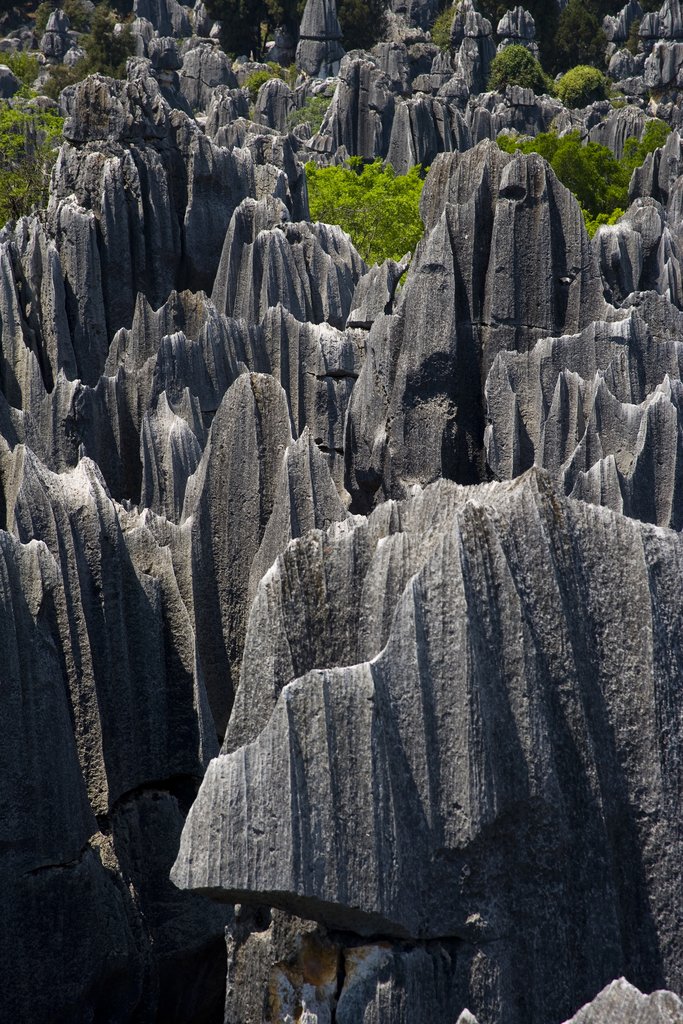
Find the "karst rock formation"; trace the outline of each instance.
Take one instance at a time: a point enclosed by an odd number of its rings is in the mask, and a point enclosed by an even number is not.
[[[605,23],[613,77],[630,102],[616,109],[604,100],[577,111],[518,87],[486,92],[490,60],[513,42],[537,53],[533,17],[517,6],[494,28],[469,0],[454,10],[449,53],[429,41],[434,4],[395,0],[388,15],[390,37],[371,51],[342,51],[334,0],[308,0],[298,43],[281,30],[275,45],[297,57],[297,85],[271,78],[253,101],[245,82],[261,65],[228,60],[204,4],[134,0],[136,50],[123,81],[95,75],[62,91],[63,136],[45,209],[4,225],[0,239],[0,1024],[682,1024],[683,982],[683,140],[683,15],[677,0],[646,16],[635,0]],[[429,165],[419,208],[425,232],[414,253],[369,267],[340,226],[311,222],[305,163],[341,164],[353,157],[389,160],[398,174]],[[499,132],[577,131],[621,157],[627,138],[641,139],[655,116],[673,131],[632,175],[626,214],[589,238],[579,204],[540,155],[502,152]],[[40,45],[48,63],[70,62],[79,42],[64,12],[55,10]],[[289,128],[291,114],[317,95],[332,99],[321,125]],[[639,19],[640,54],[622,47]],[[0,75],[6,97],[20,86]]]

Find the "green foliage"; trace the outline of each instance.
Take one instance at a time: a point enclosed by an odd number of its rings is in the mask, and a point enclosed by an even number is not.
[[[619,219],[626,212],[620,208],[615,209],[611,215],[603,214],[599,214],[596,218],[592,218],[588,212],[582,208],[582,213],[589,237],[593,238],[598,228],[603,224],[612,225],[616,224]]]
[[[671,129],[662,121],[657,119],[648,122],[642,139],[639,143],[636,137],[628,138],[624,145],[623,157],[621,162],[625,169],[631,172],[637,167],[641,166],[647,155],[655,150],[664,146]]]
[[[286,82],[288,85],[293,86],[296,78],[296,69],[294,65],[288,69],[281,66],[273,62],[268,62],[268,71],[263,70],[255,72],[247,79],[245,84],[249,89],[252,102],[255,102],[261,87],[266,82],[274,78],[278,78]]]
[[[79,43],[86,52],[86,57],[71,67],[57,64],[51,67],[50,75],[43,87],[44,94],[56,100],[63,88],[96,73],[119,79],[126,78],[126,59],[135,53],[136,45],[129,27],[125,26],[121,32],[117,33],[113,29],[117,21],[116,15],[106,3],[100,3],[91,17],[91,32],[80,37]]]
[[[419,216],[419,201],[423,185],[420,167],[413,167],[406,176],[396,176],[391,165],[383,166],[381,158],[363,166],[362,158],[351,158],[351,170],[337,166],[319,169],[313,161],[306,164],[311,219],[338,224],[347,232],[366,263],[371,264],[390,258],[398,260],[408,251],[414,251],[425,229]]]
[[[556,86],[557,94],[567,108],[583,107],[592,102],[607,98],[607,83],[604,75],[594,67],[583,65],[578,65],[563,75]]]
[[[343,33],[342,44],[346,51],[354,49],[369,49],[386,37],[386,13],[388,6],[388,0],[337,0],[337,15]]]
[[[288,128],[293,128],[306,122],[310,123],[311,129],[314,135],[320,128],[331,101],[331,97],[320,94],[308,98],[300,109],[292,111],[287,118],[287,124]]]
[[[633,169],[641,165],[648,153],[663,145],[670,130],[662,121],[653,121],[648,124],[641,143],[635,137],[626,141],[623,158],[619,162],[608,148],[592,142],[582,145],[579,132],[575,131],[561,137],[554,132],[541,133],[534,139],[520,141],[509,135],[498,137],[498,146],[505,151],[512,153],[519,150],[525,153],[536,152],[546,159],[559,179],[578,198],[589,231],[595,232],[601,223],[613,223],[629,205],[628,187]]]
[[[36,13],[35,28],[36,35],[40,38],[45,31],[50,14],[55,10],[61,8],[70,20],[71,28],[78,32],[85,31],[89,20],[88,8],[84,5],[83,0],[44,0],[37,9]]]
[[[527,49],[520,45],[510,45],[494,58],[491,65],[491,71],[489,81],[489,89],[503,91],[507,85],[516,85],[533,90],[538,95],[545,93],[554,94],[554,82],[544,73],[540,64]]]
[[[431,39],[434,44],[440,47],[443,52],[450,48],[450,30],[453,19],[454,13],[453,7],[449,5],[437,16],[431,28]]]
[[[63,120],[51,111],[37,110],[26,105],[10,106],[4,102],[0,107],[0,223],[29,214],[34,206],[45,207],[47,200],[50,171],[56,157],[56,148],[60,144]]]
[[[606,36],[596,15],[597,5],[590,0],[571,0],[560,14],[559,25],[555,41],[557,71],[566,71],[579,65],[593,65],[604,68],[604,59],[607,42]]]
[[[33,83],[38,75],[40,70],[40,66],[36,57],[25,51],[19,51],[11,55],[3,55],[1,59],[4,64],[9,67],[16,76],[22,83],[22,88],[19,94],[21,96],[28,96],[29,92],[29,88]]]
[[[304,4],[296,0],[204,0],[209,17],[222,22],[221,38],[225,51],[235,58],[244,55],[260,62],[265,55],[265,45],[267,40],[272,37],[276,27],[285,26],[293,37],[297,39],[298,27]]]
[[[57,8],[57,1],[49,2],[45,0],[39,6],[36,11],[35,24],[35,31],[36,37],[40,40],[45,31],[51,12]]]
[[[639,31],[641,23],[640,19],[636,19],[632,22],[628,39],[624,47],[629,50],[634,57],[638,54],[639,35]]]

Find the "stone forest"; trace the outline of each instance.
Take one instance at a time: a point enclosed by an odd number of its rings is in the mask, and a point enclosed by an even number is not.
[[[4,2],[0,6],[0,827],[0,1022],[19,1024],[683,1024],[683,9],[680,0],[619,6],[598,0],[535,0],[528,7],[463,0],[198,0],[193,9],[171,0]]]

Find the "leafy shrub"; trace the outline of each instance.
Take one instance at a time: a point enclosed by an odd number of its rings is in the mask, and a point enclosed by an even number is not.
[[[285,68],[273,62],[268,62],[268,71],[263,70],[255,72],[247,79],[245,84],[249,89],[252,102],[255,102],[261,87],[266,82],[274,78],[278,78],[284,81],[291,86],[295,83],[297,72],[294,64],[289,68]]]
[[[37,77],[40,70],[40,66],[36,57],[25,51],[19,51],[11,55],[2,55],[0,61],[10,68],[15,75],[22,83],[22,89],[19,95],[27,95],[30,87]]]
[[[593,67],[586,65],[579,65],[566,72],[555,87],[558,95],[565,107],[570,108],[584,107],[590,103],[607,98],[607,85],[605,77],[600,71]]]
[[[57,6],[57,2],[48,2],[45,0],[39,6],[36,11],[36,15],[34,25],[35,33],[39,41],[44,33],[51,13]]]
[[[559,179],[578,198],[591,238],[600,223],[613,223],[629,205],[628,187],[633,169],[641,165],[648,153],[663,145],[670,130],[666,124],[657,120],[649,123],[640,143],[635,137],[626,141],[623,158],[619,162],[608,148],[592,142],[582,145],[579,132],[575,131],[560,137],[555,132],[541,133],[535,138],[521,142],[508,135],[499,137],[497,141],[500,148],[507,152],[521,151],[525,153],[536,152],[546,159]]]
[[[386,38],[386,12],[389,5],[388,0],[338,0],[337,7],[337,14],[343,36],[342,45],[347,52],[353,49],[370,49],[377,43]]]
[[[311,219],[339,225],[347,232],[366,263],[371,264],[390,258],[398,260],[408,251],[413,251],[425,230],[419,215],[419,201],[423,185],[420,167],[413,167],[406,176],[396,176],[391,165],[384,166],[380,157],[371,164],[363,165],[362,158],[351,158],[351,169],[336,166],[320,169],[313,161],[306,164]]]
[[[625,141],[622,161],[622,165],[631,172],[637,167],[641,166],[648,154],[659,148],[664,146],[671,129],[662,121],[658,119],[649,121],[640,144],[635,136]]]
[[[527,49],[520,45],[512,45],[507,47],[492,60],[489,82],[489,89],[503,91],[507,85],[516,85],[526,89],[531,89],[538,95],[545,93],[554,94],[554,84],[550,78],[546,76],[540,64]]]
[[[582,212],[587,231],[592,240],[598,228],[602,225],[614,225],[625,212],[622,208],[615,209],[611,215],[604,214],[599,214],[596,218],[592,218],[588,212],[582,208]]]
[[[632,22],[628,39],[624,47],[629,50],[634,57],[638,55],[639,33],[641,23],[640,19],[636,19]]]
[[[307,98],[301,109],[292,111],[287,118],[287,127],[292,128],[308,122],[314,135],[321,127],[324,117],[331,102],[331,98],[321,94]]]
[[[49,77],[43,87],[44,94],[56,100],[64,87],[82,80],[91,74],[98,73],[114,78],[125,79],[127,58],[135,53],[136,44],[128,25],[118,33],[113,30],[118,19],[105,2],[101,3],[95,10],[91,20],[91,32],[80,37],[79,43],[86,52],[86,57],[71,67],[60,65],[52,66]]]
[[[0,105],[0,223],[29,214],[34,206],[45,207],[47,200],[50,173],[61,138],[63,119],[50,110],[37,110],[26,105],[11,107],[7,103]]]
[[[431,28],[431,39],[434,44],[440,47],[443,52],[450,48],[450,30],[455,11],[453,7],[449,5],[436,18]]]

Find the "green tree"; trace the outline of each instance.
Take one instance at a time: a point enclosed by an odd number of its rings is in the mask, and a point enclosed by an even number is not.
[[[670,131],[666,124],[658,120],[649,121],[641,143],[634,137],[625,142],[623,158],[619,162],[608,148],[592,142],[582,145],[579,131],[575,131],[560,137],[556,132],[540,133],[536,138],[522,142],[509,135],[498,137],[498,146],[506,152],[521,151],[525,153],[537,152],[548,162],[559,179],[578,198],[591,238],[600,224],[614,223],[629,205],[628,186],[634,168],[640,166],[648,153],[664,144]]]
[[[63,119],[50,110],[44,111],[22,105],[11,107],[5,103],[0,106],[0,225],[11,219],[17,219],[30,213],[34,207],[43,208],[47,202],[50,173],[61,139]]]
[[[369,49],[386,37],[386,14],[388,7],[388,0],[338,0],[337,5],[338,19],[343,33],[342,44],[347,51],[354,49]]]
[[[452,23],[454,12],[452,6],[449,5],[438,14],[431,28],[431,38],[433,43],[438,46],[443,51],[450,49],[450,28]]]
[[[625,44],[625,48],[629,50],[634,57],[638,54],[639,35],[639,31],[641,23],[640,19],[636,19],[632,22],[629,34],[629,38]]]
[[[256,61],[262,60],[266,52],[265,45],[268,39],[272,37],[276,28],[283,25],[296,38],[299,22],[305,3],[298,0],[205,0],[205,5],[210,17],[222,23],[221,39],[225,50],[233,57],[252,54]]]
[[[19,51],[14,54],[3,55],[1,59],[4,64],[9,67],[16,76],[22,83],[22,89],[19,95],[28,96],[30,87],[37,77],[40,71],[40,66],[37,58],[26,51]]]
[[[503,91],[507,85],[516,85],[533,90],[538,95],[546,93],[553,95],[555,91],[553,82],[544,72],[540,64],[527,49],[520,45],[510,45],[492,60],[489,82],[489,89]]]
[[[559,26],[555,42],[556,52],[556,67],[558,71],[566,71],[578,65],[593,65],[604,68],[604,59],[607,42],[607,38],[595,13],[596,9],[590,0],[571,0],[560,14]]]
[[[605,76],[595,68],[587,65],[580,65],[565,73],[556,85],[556,91],[565,106],[571,109],[585,106],[592,102],[607,98],[607,82]]]
[[[396,176],[391,165],[384,166],[380,158],[369,164],[364,165],[361,158],[351,158],[351,169],[336,166],[320,169],[313,161],[306,164],[311,219],[339,225],[347,232],[366,263],[371,264],[390,258],[398,260],[408,251],[414,251],[425,229],[419,215],[419,202],[423,184],[419,167],[413,167],[406,176]]]

